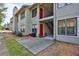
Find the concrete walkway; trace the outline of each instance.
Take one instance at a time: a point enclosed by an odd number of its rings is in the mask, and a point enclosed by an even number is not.
[[[9,55],[4,43],[3,35],[4,34],[0,32],[0,56],[8,56]]]
[[[31,39],[27,39],[23,40],[17,41],[30,51],[34,54],[37,54],[38,53],[49,46],[53,43],[53,40],[40,39],[36,39],[30,40]]]

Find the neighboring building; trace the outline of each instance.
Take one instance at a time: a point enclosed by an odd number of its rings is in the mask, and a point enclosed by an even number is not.
[[[10,23],[6,23],[8,24],[4,24],[4,29],[6,30],[10,30]]]
[[[13,16],[10,20],[10,30],[13,31]]]
[[[10,27],[13,32],[18,32],[17,20],[17,17],[15,15],[18,10],[19,9],[15,6],[13,9],[13,15],[11,19],[10,18],[10,23],[11,23]]]

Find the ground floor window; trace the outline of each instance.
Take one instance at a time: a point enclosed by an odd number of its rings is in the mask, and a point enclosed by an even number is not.
[[[20,30],[21,32],[25,32],[25,28],[21,28]]]
[[[32,30],[33,33],[37,33],[37,24],[32,24],[33,27]]]
[[[37,33],[37,29],[36,28],[32,28],[32,32],[35,33]]]
[[[58,34],[64,35],[65,33],[65,23],[64,22],[66,21],[62,20],[59,20],[58,23]]]
[[[72,19],[67,19],[67,35],[76,35],[76,30],[77,32],[76,27],[77,27],[76,22],[76,18],[70,18]]]
[[[61,35],[77,35],[77,18],[69,18],[71,19],[59,20],[58,23],[58,34]]]

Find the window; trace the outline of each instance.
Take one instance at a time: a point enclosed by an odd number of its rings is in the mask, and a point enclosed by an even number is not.
[[[37,8],[36,8],[32,10],[32,17],[35,17],[37,13]]]
[[[65,5],[65,3],[58,3],[58,8],[64,7]]]
[[[24,19],[25,17],[25,12],[24,10],[21,14],[20,19]]]
[[[76,18],[71,18],[73,19],[67,19],[67,35],[76,35]]]
[[[32,28],[32,32],[35,33],[37,33],[37,29],[36,28]]]
[[[72,4],[70,3],[66,3],[66,5]]]
[[[63,35],[65,34],[65,21],[63,20],[59,20],[58,23],[58,34]]]
[[[20,29],[20,32],[22,32],[22,29]]]
[[[32,28],[32,32],[35,33],[37,33],[37,28]]]
[[[76,24],[77,22],[76,18],[69,18],[71,19],[59,20],[58,23],[58,34],[61,35],[77,35],[77,24]]]
[[[25,32],[25,29],[23,28],[20,29],[21,32]]]
[[[70,4],[72,3],[58,3],[58,8],[64,7],[65,6]]]
[[[32,24],[33,27],[32,30],[33,33],[37,33],[37,24]]]
[[[24,27],[22,32],[26,32],[25,31]]]

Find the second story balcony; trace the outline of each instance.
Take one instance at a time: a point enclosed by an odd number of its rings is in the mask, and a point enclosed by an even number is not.
[[[40,4],[39,13],[39,15],[40,21],[46,19],[51,18],[52,17],[53,19],[53,15],[54,11],[53,13],[54,8],[53,7],[53,3],[42,3],[44,4]]]

